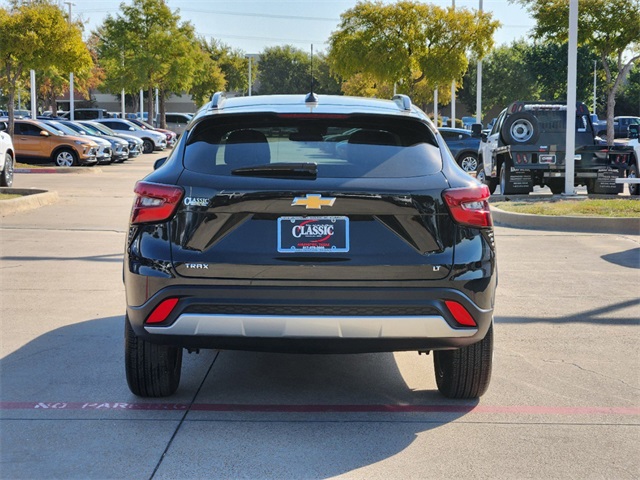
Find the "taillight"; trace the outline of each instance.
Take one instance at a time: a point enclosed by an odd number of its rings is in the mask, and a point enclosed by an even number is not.
[[[166,220],[172,216],[180,202],[185,191],[181,187],[140,181],[136,183],[134,191],[137,195],[132,209],[131,218],[131,223],[135,224],[149,222],[158,222]]]
[[[478,186],[448,189],[443,192],[443,197],[450,211],[452,216],[457,223],[478,227],[489,227],[493,225],[488,200],[490,194],[488,186],[483,184]]]

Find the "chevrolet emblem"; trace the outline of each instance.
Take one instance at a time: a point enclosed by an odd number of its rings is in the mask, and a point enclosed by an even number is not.
[[[324,206],[333,206],[336,199],[335,197],[327,197],[323,198],[321,194],[307,194],[306,197],[295,197],[291,205],[294,206],[304,206],[308,209],[320,209]]]

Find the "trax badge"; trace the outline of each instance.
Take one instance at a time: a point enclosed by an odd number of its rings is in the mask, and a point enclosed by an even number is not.
[[[323,197],[319,194],[307,194],[306,197],[295,197],[291,205],[294,206],[304,206],[308,209],[320,209],[324,206],[333,206],[336,199],[335,197]]]

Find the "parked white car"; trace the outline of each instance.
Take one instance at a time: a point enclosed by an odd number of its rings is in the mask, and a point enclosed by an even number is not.
[[[11,137],[5,131],[0,131],[0,186],[5,187],[11,187],[13,183],[13,179],[15,162],[15,151]]]
[[[190,113],[168,112],[164,114],[165,116],[166,129],[171,130],[180,136],[185,130],[187,125],[191,120],[194,115]],[[155,118],[154,127],[161,127],[160,117],[158,113]]]
[[[106,119],[99,119],[93,120],[97,123],[101,123],[117,133],[123,133],[137,137],[143,141],[143,153],[151,153],[155,150],[164,150],[167,146],[166,136],[159,132],[149,130],[145,130],[125,119],[108,118]]]

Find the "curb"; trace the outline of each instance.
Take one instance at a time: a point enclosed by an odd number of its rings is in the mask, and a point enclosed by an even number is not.
[[[23,195],[22,197],[5,200],[0,201],[0,216],[5,216],[20,212],[34,209],[55,203],[60,199],[56,191],[49,191],[37,189],[4,188],[0,188],[0,193],[15,194]]]
[[[593,217],[583,216],[551,216],[527,214],[508,212],[491,205],[492,216],[495,225],[527,229],[594,233],[601,233],[631,235],[640,235],[640,218]]]
[[[102,173],[102,170],[98,167],[43,167],[39,168],[15,168],[13,173],[22,173],[45,174],[75,174],[92,173],[96,174],[98,173]]]

